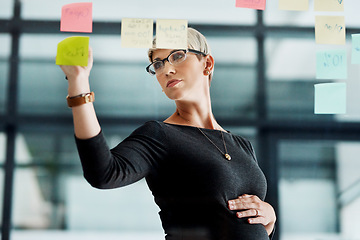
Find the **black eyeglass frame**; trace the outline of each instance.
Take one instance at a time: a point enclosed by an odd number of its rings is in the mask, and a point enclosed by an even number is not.
[[[151,63],[146,67],[146,71],[151,75],[156,75],[156,73],[150,70],[151,65],[153,65],[155,63],[160,61],[163,62],[164,65],[166,60],[167,61],[171,64],[170,60],[169,62],[169,57],[175,52],[179,51],[183,51],[185,53],[185,57],[186,55],[189,51],[190,52],[197,54],[200,54],[204,56],[207,56],[207,54],[203,53],[203,52],[192,49],[178,49],[171,51],[169,55],[165,58],[161,60],[156,60]],[[186,58],[184,60],[185,62]]]

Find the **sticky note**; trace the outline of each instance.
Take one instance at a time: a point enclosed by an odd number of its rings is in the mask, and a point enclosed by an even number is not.
[[[282,10],[303,11],[307,11],[309,8],[309,0],[279,0],[279,9]]]
[[[81,3],[75,3],[64,5],[62,8],[60,26],[60,31],[73,32],[85,32],[89,33],[92,32],[92,3],[90,2],[85,2]]]
[[[56,65],[68,65],[87,66],[88,64],[88,57],[89,41],[89,37],[76,36],[74,37],[70,37],[65,39],[59,43],[58,42],[56,61]]]
[[[152,48],[153,30],[153,20],[151,19],[128,18],[123,18],[121,24],[121,47],[128,48]]]
[[[347,55],[346,50],[342,49],[332,49],[334,50],[318,51],[317,50],[316,57],[316,78],[319,79],[346,79],[347,77]]]
[[[344,45],[346,41],[345,28],[345,21],[344,16],[316,16],[315,21],[315,33],[316,43],[319,44],[327,44]]]
[[[354,64],[360,64],[360,34],[352,34],[352,56],[351,63]]]
[[[236,7],[243,8],[248,8],[260,10],[265,10],[266,4],[266,0],[236,0]]]
[[[187,49],[187,34],[188,22],[187,20],[163,19],[158,19],[156,22],[156,48],[173,49]]]
[[[346,114],[346,83],[323,83],[321,84],[314,84],[315,93],[314,112],[316,114]]]
[[[344,11],[344,0],[315,0],[314,3],[314,10],[317,11]]]

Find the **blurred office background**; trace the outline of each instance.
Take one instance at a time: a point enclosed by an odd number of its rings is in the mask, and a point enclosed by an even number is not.
[[[223,127],[252,141],[256,150],[260,164],[268,179],[268,201],[276,208],[278,219],[275,239],[288,240],[359,240],[360,210],[360,94],[360,66],[350,64],[351,52],[351,33],[360,33],[359,15],[355,9],[360,8],[360,2],[353,0],[345,1],[345,13],[313,12],[313,0],[310,0],[310,10],[301,12],[278,10],[278,0],[268,0],[266,11],[235,8],[235,0],[181,0],[169,0],[93,1],[94,28],[92,34],[62,33],[59,29],[61,6],[73,2],[66,0],[49,1],[41,0],[1,0],[0,5],[0,205],[2,240],[47,239],[123,239],[164,239],[157,208],[144,180],[122,189],[102,191],[91,188],[84,180],[73,137],[71,110],[66,106],[67,83],[61,70],[55,63],[57,43],[69,36],[88,35],[93,48],[95,61],[91,76],[91,86],[96,95],[95,107],[110,146],[114,146],[145,121],[154,119],[163,120],[174,111],[174,104],[164,96],[155,79],[144,71],[148,63],[146,49],[125,49],[120,47],[120,25],[122,17],[146,18],[187,19],[190,26],[199,29],[208,39],[216,62],[213,82],[211,88],[214,114]],[[344,15],[347,31],[347,46],[324,46],[329,49],[346,48],[348,53],[348,79],[315,80],[315,50],[325,47],[315,44],[314,23],[315,15]],[[347,115],[314,115],[314,83],[347,82]]]

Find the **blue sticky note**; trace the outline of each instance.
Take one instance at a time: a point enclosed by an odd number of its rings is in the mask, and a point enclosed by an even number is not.
[[[319,79],[346,79],[347,77],[347,55],[346,50],[342,49],[335,49],[333,50],[325,50],[327,51],[322,50],[317,51],[316,56],[316,78]]]
[[[352,34],[352,58],[351,63],[354,64],[360,64],[360,34]]]
[[[346,114],[346,83],[323,83],[314,85],[315,91],[314,114]]]

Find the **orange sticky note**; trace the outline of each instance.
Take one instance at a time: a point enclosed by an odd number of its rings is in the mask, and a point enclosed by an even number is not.
[[[56,60],[56,65],[68,65],[83,66],[87,66],[88,64],[88,57],[89,51],[88,53],[89,45],[89,37],[76,36],[74,37],[69,37],[58,43],[57,53]]]
[[[265,10],[266,4],[266,0],[236,0],[236,7],[243,8],[248,8],[260,10]]]
[[[64,5],[62,8],[60,27],[60,31],[73,32],[85,32],[89,33],[92,32],[92,24],[93,26],[92,17],[92,3],[90,2],[85,2],[83,3],[75,3]]]

